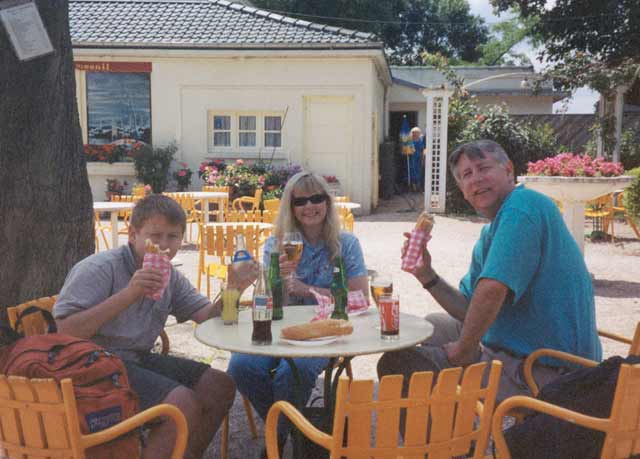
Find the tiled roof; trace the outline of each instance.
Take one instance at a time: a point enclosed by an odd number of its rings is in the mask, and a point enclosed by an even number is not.
[[[73,47],[110,47],[191,48],[240,48],[259,49],[284,48],[383,48],[374,35],[295,19],[225,0],[70,0],[69,5],[69,17]]]

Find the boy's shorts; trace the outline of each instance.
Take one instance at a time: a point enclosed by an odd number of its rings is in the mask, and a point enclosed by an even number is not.
[[[173,389],[179,386],[184,386],[193,390],[197,383],[206,370],[210,368],[209,365],[191,360],[168,355],[149,353],[141,356],[138,362],[124,360],[131,389],[138,395],[141,411],[161,403]]]

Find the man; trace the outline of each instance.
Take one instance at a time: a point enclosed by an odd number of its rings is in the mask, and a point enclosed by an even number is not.
[[[568,231],[557,208],[551,200],[541,194],[523,187],[515,187],[513,165],[500,145],[487,139],[462,145],[453,152],[449,161],[454,176],[467,201],[481,214],[492,222],[483,228],[473,251],[470,268],[456,289],[439,277],[432,266],[431,257],[425,247],[423,264],[412,273],[448,314],[431,314],[427,318],[434,326],[434,334],[426,343],[411,349],[384,354],[378,364],[378,375],[404,374],[406,379],[415,371],[438,371],[451,366],[464,366],[481,361],[500,360],[504,364],[498,396],[500,400],[512,395],[528,393],[521,371],[523,359],[538,348],[552,348],[595,360],[601,360],[601,347],[596,333],[594,298],[591,280],[578,246]],[[565,370],[558,361],[543,360],[534,369],[534,378],[543,385],[561,374]]]

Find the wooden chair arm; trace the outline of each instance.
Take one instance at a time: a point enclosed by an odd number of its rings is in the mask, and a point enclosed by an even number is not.
[[[631,345],[632,343],[632,339],[619,335],[603,330],[598,329],[597,332],[599,336],[608,338],[617,341]]]
[[[514,396],[506,399],[498,406],[493,416],[492,425],[492,433],[497,451],[497,457],[501,459],[510,459],[511,456],[505,441],[502,429],[503,423],[503,418],[510,415],[512,411],[521,412],[522,408],[547,414],[554,417],[595,430],[606,431],[609,425],[609,420],[585,415],[553,404],[525,396]]]
[[[523,371],[525,381],[533,396],[537,396],[539,392],[539,388],[533,376],[533,366],[540,357],[547,356],[579,365],[587,367],[593,367],[598,365],[598,362],[561,351],[543,348],[535,351],[526,358],[524,362]]]
[[[165,330],[163,329],[160,334],[159,336],[161,340],[161,354],[166,356],[169,352],[170,347],[170,343],[169,338]]]
[[[82,436],[83,447],[88,448],[110,441],[117,437],[127,433],[140,426],[154,419],[164,416],[171,418],[176,425],[176,439],[172,454],[172,459],[182,459],[185,451],[188,437],[188,432],[186,420],[183,414],[177,407],[167,404],[160,404],[135,415],[116,425],[99,432]]]
[[[279,455],[277,433],[278,421],[280,414],[284,414],[304,435],[312,441],[330,451],[332,440],[333,437],[319,430],[304,417],[290,402],[278,401],[269,410],[265,426],[265,435],[267,451],[267,457],[271,459],[279,459]]]

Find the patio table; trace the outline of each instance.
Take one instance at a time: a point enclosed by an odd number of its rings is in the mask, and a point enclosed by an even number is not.
[[[179,195],[190,196],[197,200],[202,200],[202,205],[201,209],[204,211],[204,215],[205,223],[209,223],[209,214],[208,210],[210,201],[217,201],[220,209],[224,200],[228,198],[228,193],[224,192],[195,191],[193,192],[177,192],[172,194]]]
[[[334,202],[335,206],[337,207],[344,208],[352,210],[361,208],[361,204],[353,202]]]
[[[97,202],[93,202],[93,207],[95,212],[109,212],[111,221],[112,248],[116,248],[118,245],[118,212],[133,209],[135,203],[129,202],[95,201]]]
[[[383,341],[380,337],[380,331],[376,327],[379,323],[379,316],[375,307],[370,308],[365,313],[349,318],[355,330],[352,335],[341,337],[333,342],[319,346],[308,347],[289,344],[280,339],[280,329],[291,325],[309,322],[314,314],[314,308],[310,306],[286,306],[284,310],[284,319],[272,322],[273,344],[263,346],[251,344],[252,324],[251,310],[240,311],[238,325],[225,326],[219,317],[208,320],[198,325],[195,330],[196,339],[206,345],[232,352],[283,358],[289,363],[294,377],[296,399],[295,406],[302,411],[306,401],[300,398],[300,381],[294,359],[304,357],[322,357],[329,358],[329,363],[325,369],[324,388],[324,415],[332,420],[333,414],[334,398],[338,380],[351,359],[356,356],[393,351],[411,347],[428,339],[433,334],[433,326],[422,318],[407,314],[400,313],[400,334],[397,341]],[[300,457],[301,452],[296,440],[294,444],[294,457]],[[340,357],[343,358],[332,379],[333,370]]]

